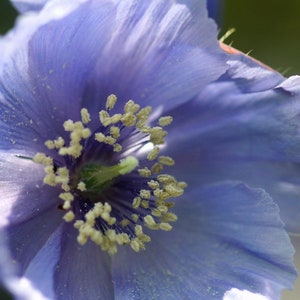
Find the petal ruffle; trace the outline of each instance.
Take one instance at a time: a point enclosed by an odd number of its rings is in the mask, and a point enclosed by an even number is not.
[[[209,85],[193,101],[167,113],[174,117],[174,126],[169,128],[169,146],[165,152],[176,160],[176,170],[181,170],[176,176],[185,180],[191,185],[197,186],[204,183],[210,183],[222,180],[240,180],[248,183],[256,187],[261,187],[271,194],[275,201],[280,206],[283,219],[289,231],[300,232],[299,170],[300,154],[299,124],[300,118],[299,86],[297,78],[284,80],[281,76],[265,69],[265,77],[256,76],[256,72],[260,73],[261,66],[252,62],[248,70],[245,66],[245,59],[239,68],[236,61],[234,65],[234,71],[230,69],[235,80],[231,80],[226,74],[223,79]],[[250,82],[254,83],[255,91],[251,88]],[[183,158],[188,156],[188,160]]]
[[[24,13],[30,11],[38,11],[42,9],[44,5],[49,1],[47,0],[10,0],[19,12]]]
[[[113,269],[113,278],[115,282],[115,291],[116,299],[204,299],[222,299],[225,292],[231,288],[246,289],[254,293],[260,293],[275,300],[280,298],[280,291],[284,288],[291,288],[296,275],[292,260],[293,250],[278,215],[278,209],[267,194],[260,190],[252,190],[241,184],[223,184],[189,194],[187,199],[177,202],[175,206],[179,218],[172,231],[167,233],[151,233],[151,241],[145,252],[133,253],[131,249],[122,248],[114,258]]]

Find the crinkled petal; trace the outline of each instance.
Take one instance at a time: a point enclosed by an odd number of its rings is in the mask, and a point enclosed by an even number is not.
[[[222,299],[225,291],[235,288],[261,294],[275,300],[280,298],[280,292],[282,288],[291,288],[296,275],[292,260],[294,251],[280,221],[277,207],[264,191],[257,189],[251,189],[242,184],[222,184],[188,194],[182,201],[178,201],[175,206],[178,218],[173,230],[167,233],[151,233],[151,241],[144,252],[134,253],[129,248],[120,248],[118,255],[114,256],[113,269],[113,275],[116,299],[208,299]]]
[[[17,8],[19,12],[24,13],[30,11],[38,11],[42,9],[44,5],[49,1],[47,0],[11,0],[11,1],[16,8]]]
[[[165,152],[174,158],[177,166],[173,171],[180,170],[180,174],[176,174],[191,184],[197,186],[202,183],[213,182],[221,180],[241,180],[247,182],[253,186],[265,188],[280,206],[283,219],[289,231],[300,232],[299,170],[300,154],[299,126],[300,122],[300,103],[298,77],[282,80],[276,75],[271,75],[267,69],[265,76],[269,87],[255,84],[258,91],[249,90],[250,82],[255,82],[257,78],[249,75],[251,71],[245,73],[244,60],[240,69],[235,62],[236,75],[234,80],[224,78],[207,86],[193,101],[167,113],[174,117],[173,127],[169,129],[169,142]],[[188,156],[188,160],[183,158]],[[264,80],[260,78],[259,82]]]
[[[285,78],[279,73],[273,70],[267,66],[260,62],[231,47],[224,44],[220,43],[221,48],[227,53],[231,54],[227,62],[229,67],[226,73],[222,77],[222,81],[226,80],[230,80],[234,79],[236,84],[243,92],[248,93],[256,92],[271,89],[275,86],[282,82]]]
[[[2,65],[2,80],[0,84],[0,110],[2,123],[1,130],[5,143],[2,147],[12,147],[11,140],[20,142],[20,135],[24,135],[27,141],[35,140],[40,143],[49,138],[64,134],[61,124],[67,119],[79,119],[82,105],[91,110],[93,119],[97,119],[98,110],[104,107],[107,95],[114,93],[121,97],[120,108],[127,101],[132,98],[138,102],[156,107],[162,105],[170,108],[186,101],[198,93],[208,83],[218,78],[226,69],[224,54],[217,46],[215,24],[204,15],[201,22],[194,22],[193,16],[186,6],[177,4],[172,1],[136,1],[132,0],[112,1],[90,1],[80,4],[76,9],[71,5],[50,3],[36,16],[30,19],[33,23],[26,32],[19,26],[19,31],[9,39],[3,41],[4,48],[9,48],[4,53],[6,57]],[[24,45],[17,51],[12,51],[7,45],[15,40]],[[196,9],[205,11],[205,1],[200,1]],[[55,15],[69,6],[69,14]],[[48,16],[45,20],[40,16]],[[196,44],[195,35],[198,39]]]
[[[55,269],[54,278],[56,299],[60,300],[71,299],[101,299],[114,300],[114,295],[113,284],[111,276],[110,263],[110,258],[108,254],[100,249],[95,243],[89,242],[83,246],[79,245],[76,238],[78,231],[74,229],[72,224],[64,224],[64,234],[61,241],[61,246],[60,259]]]
[[[108,1],[94,2],[94,6],[83,4],[74,12],[69,15],[70,11],[79,5],[79,1],[74,1],[73,5],[67,1],[60,5],[52,2],[38,15],[28,18],[31,24],[27,24],[27,30],[21,28],[12,36],[12,40],[23,41],[23,47],[18,51],[9,50],[10,55],[3,64],[0,92],[1,136],[3,137],[2,148],[29,148],[37,150],[38,145],[42,146],[46,140],[64,135],[62,124],[67,119],[77,119],[80,112],[78,100],[81,99],[83,86],[79,81],[88,76],[87,71],[93,68],[91,60],[97,56],[99,48],[105,43],[111,15],[111,5]],[[100,39],[87,39],[86,44],[81,41],[86,39],[86,32]],[[64,51],[64,55],[56,51],[56,46]],[[99,26],[103,32],[98,32]],[[46,22],[42,17],[46,15]],[[81,59],[82,55],[86,58]]]

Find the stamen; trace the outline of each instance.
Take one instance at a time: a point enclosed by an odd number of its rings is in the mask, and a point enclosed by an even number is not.
[[[89,239],[111,255],[116,253],[118,245],[129,245],[136,252],[145,249],[145,244],[151,240],[149,236],[143,233],[143,227],[153,230],[171,231],[172,227],[169,223],[177,221],[177,216],[169,211],[175,203],[169,201],[170,198],[178,197],[182,195],[186,186],[186,182],[178,182],[174,177],[167,174],[161,174],[164,166],[169,167],[176,164],[171,157],[159,155],[160,151],[159,145],[164,144],[167,133],[162,127],[170,125],[173,119],[171,116],[164,116],[158,119],[158,126],[151,127],[148,123],[152,110],[150,106],[142,108],[131,99],[124,106],[123,113],[111,114],[110,111],[114,109],[117,99],[113,94],[106,99],[106,110],[99,111],[100,128],[105,130],[95,133],[91,140],[92,130],[86,126],[92,120],[87,108],[80,109],[81,121],[75,122],[69,119],[63,123],[64,130],[70,133],[69,145],[61,136],[54,140],[47,140],[44,145],[50,150],[56,151],[59,155],[68,157],[67,161],[72,161],[72,168],[69,169],[68,165],[57,167],[52,158],[38,152],[32,160],[45,166],[45,172],[44,183],[53,186],[59,186],[62,190],[58,197],[64,202],[61,206],[66,212],[63,218],[66,222],[71,222],[75,219],[74,226],[78,231],[77,242],[83,246]],[[123,151],[121,135],[124,127],[133,128],[125,131],[133,133],[141,138],[142,143],[147,142],[153,146],[144,159],[139,160],[131,155],[125,155],[127,148],[121,155],[122,159],[115,165],[105,165],[99,162],[84,162],[88,156],[83,151],[86,144],[95,141],[111,147],[112,153]],[[139,174],[142,183],[142,188],[133,190],[128,194],[134,193],[133,198],[129,200],[128,210],[124,205],[124,211],[116,210],[119,200],[115,199],[116,203],[104,203],[102,195],[109,188],[113,189],[115,178],[123,176],[132,176],[134,181]],[[75,207],[82,198],[93,206],[82,216],[74,215]],[[145,162],[148,166],[137,167]]]
[[[81,119],[83,124],[88,124],[91,120],[90,115],[87,109],[86,108],[82,108],[84,109],[81,109]]]
[[[113,109],[116,103],[117,99],[117,97],[113,94],[112,94],[108,96],[107,99],[106,105],[106,109],[109,110]]]
[[[173,119],[171,116],[164,116],[166,117],[161,117],[159,120],[159,125],[162,127],[170,125],[172,123]]]

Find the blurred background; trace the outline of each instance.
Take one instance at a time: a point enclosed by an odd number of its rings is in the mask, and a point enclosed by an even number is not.
[[[222,37],[229,29],[235,28],[235,32],[226,39],[225,42],[261,61],[287,76],[296,74],[300,74],[300,1],[290,0],[291,1],[273,0],[253,0],[249,1],[231,0],[207,0],[212,4],[222,5],[222,9],[219,10],[218,19],[220,31],[219,37]],[[0,34],[4,34],[13,26],[17,13],[12,7],[8,0],[0,0]],[[284,292],[283,300],[300,300],[300,281],[297,281],[296,288],[293,292]],[[293,238],[292,240],[299,250],[300,250],[300,239]],[[296,256],[296,262],[300,271],[300,252]],[[0,300],[10,299],[7,295],[1,294]]]

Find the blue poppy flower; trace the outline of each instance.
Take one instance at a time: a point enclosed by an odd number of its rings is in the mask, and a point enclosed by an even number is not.
[[[0,132],[2,139],[0,145],[0,182],[3,201],[0,206],[1,224],[5,232],[10,255],[3,267],[14,265],[18,276],[49,299],[222,299],[225,293],[233,288],[279,299],[282,288],[291,288],[296,275],[293,265],[293,250],[279,216],[279,210],[268,193],[259,188],[251,188],[228,171],[228,177],[218,176],[217,164],[206,168],[215,153],[225,157],[237,145],[241,155],[250,160],[247,141],[240,139],[243,130],[256,124],[256,115],[261,107],[255,98],[273,104],[279,99],[293,102],[292,95],[284,86],[288,83],[282,76],[242,57],[232,57],[221,50],[216,39],[216,26],[207,16],[205,1],[182,1],[88,0],[48,1],[41,11],[33,4],[46,2],[15,1],[23,11],[39,11],[22,16],[14,30],[0,41]],[[273,144],[271,140],[260,144],[261,150],[270,149],[265,155],[272,155]],[[267,139],[278,127],[263,132]],[[2,275],[3,280],[14,293],[6,277]]]

